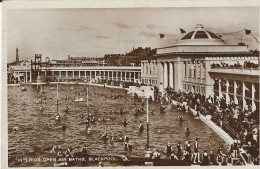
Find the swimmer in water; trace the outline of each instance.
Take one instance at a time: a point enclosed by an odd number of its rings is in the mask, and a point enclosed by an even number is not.
[[[107,132],[105,131],[101,137],[102,138],[107,138]]]
[[[65,131],[67,127],[65,124],[62,124],[62,130]]]
[[[92,131],[92,130],[91,126],[88,126],[87,128],[87,132],[89,135]]]
[[[113,142],[114,140],[114,134],[112,133],[111,137],[110,135],[110,140],[108,141]]]
[[[189,136],[191,132],[190,133],[189,127],[186,127],[185,132],[186,136]]]
[[[56,117],[56,120],[60,120],[60,115],[57,113],[55,117]]]
[[[90,122],[90,117],[88,117],[86,121],[86,124],[89,124]]]
[[[154,115],[154,109],[152,112],[151,110],[151,114]]]
[[[183,121],[183,117],[180,113],[178,116],[178,119],[181,123]]]
[[[95,117],[93,116],[91,120],[92,123],[95,123]]]
[[[126,119],[124,119],[123,124],[125,127],[127,124]]]
[[[122,107],[120,110],[120,114],[123,115],[123,112],[124,114]]]
[[[41,112],[43,110],[43,106],[40,106],[39,109]]]
[[[15,126],[17,127],[13,127],[13,132],[15,132],[19,130],[19,127]]]
[[[127,145],[128,150],[131,151],[132,151],[132,147],[133,149],[132,144],[130,141]]]
[[[58,146],[56,146],[54,145],[51,151],[54,153],[56,153],[58,150]]]
[[[52,127],[52,124],[50,120],[48,123],[48,127]]]
[[[31,148],[29,151],[29,153],[34,153],[35,152],[34,148]]]
[[[81,152],[83,154],[88,154],[88,151],[86,145],[84,144],[82,149]]]
[[[62,158],[64,155],[60,150],[57,154],[57,158]]]
[[[140,131],[144,130],[144,127],[142,121],[140,121],[139,125],[139,129]]]
[[[127,135],[124,136],[124,141],[127,142],[129,141],[129,139]]]
[[[81,118],[83,119],[83,114],[81,114],[80,117]]]

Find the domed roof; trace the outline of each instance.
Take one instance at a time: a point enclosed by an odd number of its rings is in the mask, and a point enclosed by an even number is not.
[[[221,39],[221,37],[214,33],[206,30],[204,29],[203,25],[199,24],[197,24],[195,28],[195,30],[185,34],[184,36],[180,38],[179,42],[176,44],[183,45],[225,45],[225,43],[223,39]]]

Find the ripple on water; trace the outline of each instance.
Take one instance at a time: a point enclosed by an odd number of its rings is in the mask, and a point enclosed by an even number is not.
[[[137,117],[133,116],[134,103],[138,106],[142,105],[126,94],[125,90],[117,89],[113,89],[107,88],[90,86],[89,89],[91,95],[89,96],[90,112],[96,116],[96,124],[92,125],[93,132],[90,135],[86,134],[86,124],[80,124],[82,120],[80,115],[83,114],[85,120],[87,115],[86,102],[76,103],[72,101],[72,98],[77,98],[80,92],[80,97],[85,97],[85,92],[83,86],[76,85],[62,85],[63,90],[59,91],[59,112],[64,119],[61,122],[66,124],[68,128],[65,132],[62,131],[61,124],[55,123],[56,103],[56,90],[50,89],[56,87],[56,85],[43,86],[47,93],[47,97],[46,103],[43,103],[44,109],[41,113],[39,110],[39,104],[36,103],[37,97],[36,86],[27,86],[27,92],[20,92],[20,87],[8,87],[8,150],[9,166],[52,166],[51,163],[27,163],[19,164],[15,163],[15,156],[25,156],[30,148],[43,149],[50,149],[55,145],[61,145],[64,150],[70,146],[76,151],[80,150],[85,142],[91,154],[100,155],[120,155],[124,153],[124,142],[117,142],[111,143],[100,140],[100,137],[106,129],[110,136],[113,132],[116,139],[123,135],[128,135],[133,146],[132,156],[144,156],[145,148],[147,142],[146,137],[146,115],[145,113]],[[171,106],[167,106],[165,114],[159,114],[159,103],[149,103],[149,110],[154,110],[154,115],[149,115],[150,123],[150,146],[153,150],[157,149],[162,152],[166,143],[170,141],[176,150],[177,141],[181,141],[182,145],[187,140],[193,142],[198,136],[199,140],[200,151],[213,149],[215,151],[224,141],[206,125],[199,120],[195,120],[194,117]],[[37,157],[54,157],[55,155],[45,151],[41,151],[37,153]],[[111,99],[111,96],[119,92],[123,93],[124,99]],[[144,123],[145,129],[143,133],[139,133],[138,128],[140,119]],[[178,114],[183,114],[184,122],[180,124],[177,119]],[[189,127],[192,133],[187,137],[185,134],[185,127]],[[68,105],[73,112],[65,113],[63,112]],[[122,124],[124,118],[127,119],[128,124],[125,128]],[[123,116],[118,113],[121,108],[126,112]],[[108,120],[104,122],[97,120],[104,116]],[[14,133],[12,128],[17,126],[21,129]],[[54,124],[52,128],[47,127],[49,121]],[[66,101],[65,96],[71,97]],[[93,95],[94,89],[97,94]],[[102,91],[106,96],[101,95]],[[115,110],[115,114],[110,112]],[[73,86],[74,90],[70,89]]]

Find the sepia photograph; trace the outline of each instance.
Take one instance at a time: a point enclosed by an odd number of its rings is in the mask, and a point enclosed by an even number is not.
[[[259,165],[259,79],[260,75],[259,62],[259,6],[152,6],[118,6],[112,1],[105,1],[111,5],[92,6],[80,5],[82,1],[75,1],[76,6],[62,5],[50,7],[46,6],[21,7],[17,1],[15,7],[4,9],[3,39],[4,47],[2,81],[2,113],[2,157],[2,163],[11,168],[52,167],[101,167],[152,166],[219,166],[223,167],[238,166],[253,167]],[[7,6],[9,2],[3,2],[3,7]]]

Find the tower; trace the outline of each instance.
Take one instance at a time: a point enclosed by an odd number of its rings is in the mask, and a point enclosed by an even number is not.
[[[17,46],[16,51],[16,63],[20,62],[19,61],[18,48]]]

